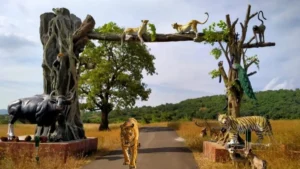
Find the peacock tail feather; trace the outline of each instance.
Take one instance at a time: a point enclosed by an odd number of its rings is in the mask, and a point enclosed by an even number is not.
[[[252,88],[250,81],[246,72],[240,64],[233,64],[233,68],[237,70],[238,72],[238,78],[241,86],[243,90],[248,97],[252,99],[257,100]]]

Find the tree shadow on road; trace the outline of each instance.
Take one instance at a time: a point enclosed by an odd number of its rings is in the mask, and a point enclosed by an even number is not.
[[[100,157],[102,156],[96,157],[96,160],[106,160],[113,161],[121,159],[123,159],[123,156],[108,155],[106,156]]]
[[[143,132],[159,132],[170,131],[174,131],[172,128],[168,127],[142,127],[138,129],[140,130],[138,131]]]
[[[170,152],[187,153],[191,153],[191,150],[187,149],[189,148],[183,147],[162,147],[160,148],[150,148],[138,149],[138,154],[151,153],[161,153]],[[113,150],[115,151],[111,151],[109,155],[122,155],[122,150]]]

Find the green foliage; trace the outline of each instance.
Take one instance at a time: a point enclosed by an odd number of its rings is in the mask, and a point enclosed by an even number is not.
[[[213,48],[215,49],[211,49],[213,50],[209,53],[214,56],[216,60],[218,60],[222,54],[222,52],[220,48]]]
[[[210,119],[216,119],[217,113],[221,113],[226,104],[225,95],[216,95],[214,96],[208,96],[194,99],[190,99],[180,102],[176,104],[165,104],[154,107],[149,106],[137,107],[129,109],[125,109],[117,111],[113,110],[109,115],[109,121],[112,123],[118,122],[122,122],[133,115],[140,122],[144,123],[164,121],[188,121],[193,118]],[[295,90],[285,90],[269,91],[259,92],[255,93],[257,98],[257,103],[245,96],[242,100],[241,112],[241,116],[245,116],[258,115],[263,116],[268,115],[272,119],[300,119],[300,88]],[[85,124],[89,118],[92,122],[92,120],[100,116],[100,112],[92,112],[90,113],[82,113],[82,119]]]
[[[253,62],[257,67],[259,70],[259,60],[256,54],[255,56],[247,57],[246,55],[246,64],[248,64],[252,62],[253,61],[255,62]]]
[[[229,30],[226,23],[224,21],[220,20],[219,23],[215,23],[215,22],[210,25],[209,26],[208,28],[204,28],[203,31],[204,35],[203,39],[204,38],[206,42],[204,43],[210,43],[208,44],[214,45],[214,42],[217,41],[225,41],[229,32]],[[218,31],[216,27],[220,28],[218,29]]]
[[[219,70],[217,69],[215,69],[210,72],[208,73],[211,75],[212,79],[213,79],[220,76],[221,74]]]
[[[224,21],[220,20],[219,23],[215,23],[215,22],[210,25],[209,26],[208,28],[204,28],[203,31],[204,35],[203,37],[205,41],[204,43],[206,44],[207,43],[212,45],[213,46],[216,41],[223,42],[221,41],[226,41],[229,31],[229,30],[226,23]],[[217,61],[221,56],[222,54],[222,52],[221,48],[215,48],[209,53],[214,56]],[[219,77],[220,73],[218,70],[214,70],[209,73],[213,78]]]
[[[9,118],[8,114],[4,115],[0,115],[0,124],[7,124],[9,120]]]
[[[155,41],[156,37],[156,28],[154,24],[148,23],[148,25],[150,29],[149,34],[150,32],[151,40],[151,41]]]
[[[96,65],[94,69],[87,69],[84,67],[80,68],[81,76],[79,82],[79,93],[81,97],[86,98],[86,103],[80,105],[81,110],[95,110],[95,109],[109,112],[114,108],[134,107],[136,99],[147,100],[151,91],[146,84],[142,82],[143,76],[142,71],[145,71],[149,75],[153,75],[155,73],[154,61],[155,57],[149,53],[149,50],[146,46],[139,43],[126,43],[121,47],[119,42],[101,40],[96,43],[89,41],[81,55],[81,60],[85,60]],[[96,32],[107,33],[122,33],[124,29],[118,27],[115,23],[112,22],[105,24],[101,27],[95,29]]]

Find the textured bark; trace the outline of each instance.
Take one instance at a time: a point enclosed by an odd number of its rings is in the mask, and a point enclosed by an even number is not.
[[[80,118],[79,102],[77,93],[79,73],[77,68],[79,53],[83,51],[83,48],[87,41],[87,33],[91,32],[95,24],[95,22],[92,17],[88,15],[85,21],[82,24],[80,19],[73,14],[70,14],[69,10],[65,8],[56,8],[53,13],[45,13],[40,16],[40,38],[43,45],[44,52],[43,55],[43,65],[42,63],[44,80],[44,93],[49,94],[50,92],[55,90],[57,95],[74,95],[74,99],[71,105],[67,107],[64,112],[59,115],[57,126],[51,136],[52,141],[65,141],[81,139],[85,138],[85,135],[82,122]],[[57,60],[58,53],[63,53],[64,55]]]
[[[155,41],[151,41],[151,37],[148,35],[143,35],[143,38],[145,42],[171,42],[190,41],[194,41],[195,35],[194,33],[190,33],[180,34],[175,33],[173,34],[156,34],[156,39]],[[91,32],[86,36],[90,39],[102,40],[113,41],[121,41],[121,34],[112,34],[114,33],[108,34],[103,34],[96,32]],[[275,46],[275,44],[274,42],[271,42],[267,43],[257,43],[259,44],[253,43],[254,44],[245,43],[242,48],[252,48],[257,47],[255,48],[262,47]],[[135,35],[126,35],[125,41],[130,42],[135,42],[140,41],[138,37]],[[204,33],[198,33],[198,40],[197,38],[196,42],[201,42],[205,41],[203,37],[204,35]]]
[[[259,43],[255,44],[257,43],[251,44],[243,44],[243,48],[251,48],[266,47],[274,46],[277,45],[273,42],[270,42],[266,43]]]
[[[113,107],[112,104],[105,101],[104,101],[101,107],[100,106],[101,112],[101,122],[99,127],[99,131],[108,130],[110,130],[108,125],[109,123],[108,119],[108,115],[112,110]],[[107,100],[108,100],[108,96],[104,98],[106,99]]]
[[[105,130],[109,130],[109,128],[108,123],[109,125],[108,116],[108,112],[106,112],[102,111],[101,116],[101,122],[98,130],[101,131]]]

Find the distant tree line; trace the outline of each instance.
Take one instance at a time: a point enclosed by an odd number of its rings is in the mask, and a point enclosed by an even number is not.
[[[154,107],[150,106],[136,107],[131,109],[113,110],[109,116],[110,122],[119,122],[123,121],[129,117],[133,117],[144,123],[167,121],[192,120],[192,118],[209,119],[216,119],[218,113],[226,113],[222,110],[226,105],[226,99],[225,95],[216,95],[214,96],[209,96],[193,99],[188,99],[175,104],[168,103]],[[282,90],[257,92],[256,95],[258,101],[256,102],[246,97],[242,98],[241,116],[248,116],[257,115],[264,116],[268,115],[270,119],[300,119],[300,89],[292,90]],[[84,123],[99,123],[100,119],[99,112],[86,112],[82,114],[82,119]]]
[[[226,113],[223,110],[226,104],[225,95],[216,95],[214,96],[209,96],[193,99],[188,99],[175,104],[168,103],[154,107],[150,106],[136,107],[131,109],[113,110],[109,115],[109,119],[111,123],[120,122],[124,121],[129,117],[133,117],[144,123],[167,121],[192,120],[192,118],[209,119],[216,119],[218,113]],[[243,98],[242,102],[241,115],[246,116],[257,115],[264,116],[268,115],[270,119],[300,119],[300,88],[295,90],[283,90],[269,91],[257,92],[256,94],[258,101],[256,102],[245,97]],[[84,123],[99,123],[101,119],[100,112],[82,112],[81,115]],[[8,119],[8,115],[0,115],[0,123],[7,123]]]

